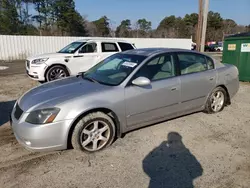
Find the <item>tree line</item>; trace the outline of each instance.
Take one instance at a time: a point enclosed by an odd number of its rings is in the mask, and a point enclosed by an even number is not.
[[[115,29],[111,27],[111,21],[107,16],[103,16],[99,19],[94,21],[89,21],[76,10],[74,0],[0,0],[0,34],[19,35],[63,36],[89,36],[112,37],[122,37],[155,38],[189,38],[192,36],[195,42],[198,19],[198,13],[187,14],[183,17],[177,17],[173,15],[165,17],[159,24],[157,28],[153,29],[151,21],[142,18],[133,23],[129,19],[123,20],[121,22]],[[239,25],[232,19],[223,19],[219,13],[210,11],[208,14],[207,41],[218,41],[222,40],[225,34],[232,34],[240,32],[250,32],[250,25],[247,26]]]

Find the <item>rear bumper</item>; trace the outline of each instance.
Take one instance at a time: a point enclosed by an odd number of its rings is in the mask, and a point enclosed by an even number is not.
[[[229,84],[228,83],[226,87],[228,88],[229,95],[231,100],[235,95],[236,95],[239,90],[240,84],[238,77],[237,79],[232,80]]]

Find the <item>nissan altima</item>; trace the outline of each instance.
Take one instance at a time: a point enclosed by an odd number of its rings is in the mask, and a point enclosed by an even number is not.
[[[238,70],[235,66],[221,63],[204,54],[188,50],[179,49],[148,48],[127,51],[110,56],[87,71],[76,76],[50,82],[32,89],[18,99],[11,114],[11,125],[17,141],[29,150],[40,151],[63,150],[69,147],[86,152],[96,152],[110,145],[118,137],[129,131],[152,124],[195,112],[217,113],[223,110],[225,106],[229,105],[239,88]]]

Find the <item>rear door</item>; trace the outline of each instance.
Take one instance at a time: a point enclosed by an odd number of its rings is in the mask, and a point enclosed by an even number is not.
[[[102,60],[120,51],[119,50],[119,49],[116,43],[114,42],[101,42],[101,55],[100,60]]]
[[[121,51],[133,50],[134,48],[134,46],[132,44],[124,42],[118,42],[119,48],[120,46]]]
[[[196,53],[188,52],[181,52],[177,54],[179,62],[179,71],[181,83],[181,108],[182,112],[186,112],[194,110],[200,108],[205,104],[208,94],[215,88],[216,84],[216,71],[214,68],[214,63],[212,59],[204,55]]]
[[[132,129],[136,128],[165,119],[169,117],[175,116],[179,109],[178,110],[180,95],[180,82],[179,77],[176,77],[176,68],[175,66],[176,60],[172,54],[163,54],[153,58],[149,62],[142,66],[138,72],[134,75],[131,81],[139,77],[145,77],[151,80],[151,85],[143,87],[136,86],[130,83],[128,85],[125,89],[125,93],[126,115],[128,128]]]

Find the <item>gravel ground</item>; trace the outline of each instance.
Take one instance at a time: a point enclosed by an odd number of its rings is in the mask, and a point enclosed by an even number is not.
[[[47,153],[32,153],[26,150],[16,142],[8,122],[8,115],[16,99],[30,88],[38,84],[31,80],[21,73],[14,76],[7,74],[0,77],[0,188],[6,188],[14,187],[37,188],[50,187],[109,188],[128,187],[126,188],[161,187],[184,187],[235,188],[237,187],[248,188],[250,184],[250,91],[250,85],[242,83],[239,92],[232,102],[231,106],[225,108],[223,112],[213,115],[209,115],[202,113],[198,113],[183,117],[128,133],[123,139],[119,139],[110,147],[103,151],[89,155],[72,150]],[[0,71],[0,75],[4,73]]]

